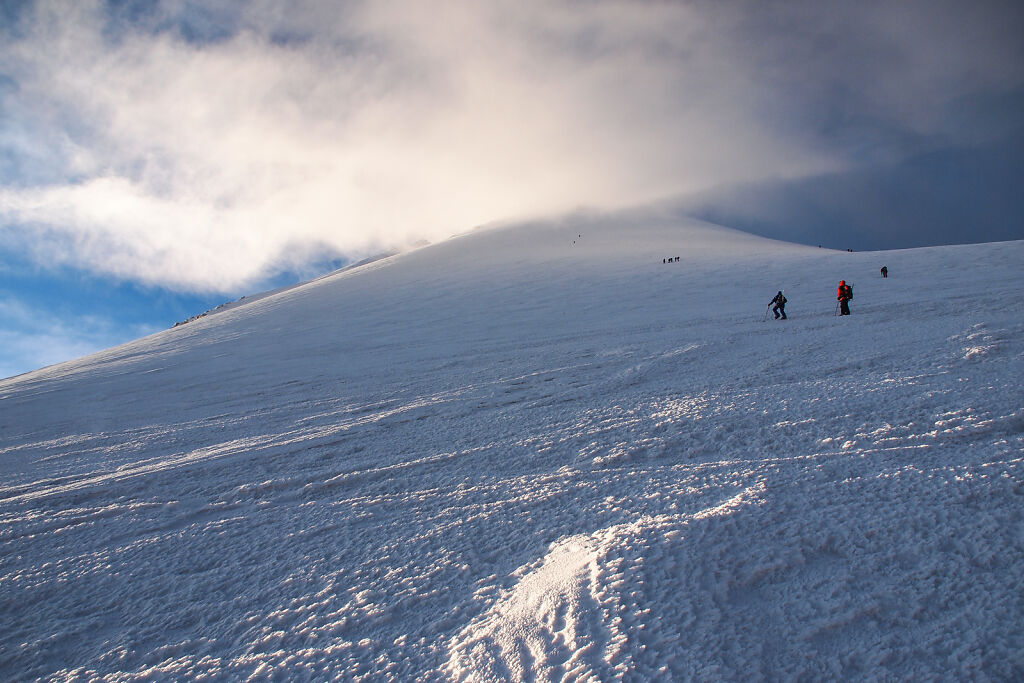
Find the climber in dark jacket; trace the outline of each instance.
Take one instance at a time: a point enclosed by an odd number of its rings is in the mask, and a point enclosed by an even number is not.
[[[784,308],[787,300],[782,291],[779,291],[770,303],[773,304],[773,311],[775,319],[787,319],[786,313]]]

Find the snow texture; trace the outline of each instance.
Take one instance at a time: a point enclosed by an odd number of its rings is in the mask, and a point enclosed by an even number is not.
[[[1024,242],[865,253],[837,252],[773,242],[699,222],[620,222],[595,217],[483,230],[233,306],[162,333],[76,361],[0,381],[0,679],[218,679],[542,681],[835,679],[936,679],[1017,680],[1024,678],[1024,308]],[[836,283],[843,277],[856,287],[851,317],[834,317]],[[761,320],[777,290],[787,291],[789,321]]]

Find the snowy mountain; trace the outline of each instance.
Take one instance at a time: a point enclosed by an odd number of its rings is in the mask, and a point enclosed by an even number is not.
[[[1022,242],[865,253],[838,252],[775,242],[707,224],[621,216],[570,219],[482,230],[221,310],[177,328],[85,358],[0,382],[0,678],[232,678],[460,680],[709,680],[861,678],[1024,678],[1024,327]],[[854,283],[851,317],[834,317],[837,280]],[[785,288],[788,321],[762,320],[767,303]]]

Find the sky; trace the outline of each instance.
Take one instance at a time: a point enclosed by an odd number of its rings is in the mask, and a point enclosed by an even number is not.
[[[753,3],[580,0],[326,1],[2,1],[0,12],[0,376],[22,372],[153,332],[232,298],[306,278],[350,261],[450,236],[487,223],[652,205],[781,239],[861,250],[1024,238],[1024,204],[1017,179],[1024,176],[1024,3],[911,0],[900,2],[773,1]]]

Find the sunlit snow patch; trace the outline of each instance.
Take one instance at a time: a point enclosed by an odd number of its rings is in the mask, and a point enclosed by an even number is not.
[[[646,516],[634,522],[612,526],[588,535],[577,535],[555,542],[540,562],[522,567],[514,573],[522,579],[452,641],[447,669],[456,680],[576,680],[605,680],[631,670],[627,622],[616,607],[630,602],[622,594],[627,588],[623,556],[632,556],[636,563],[652,555],[650,546],[684,542],[685,528],[693,521],[732,514],[755,502],[764,491],[764,484],[758,482],[720,504],[692,514]]]

